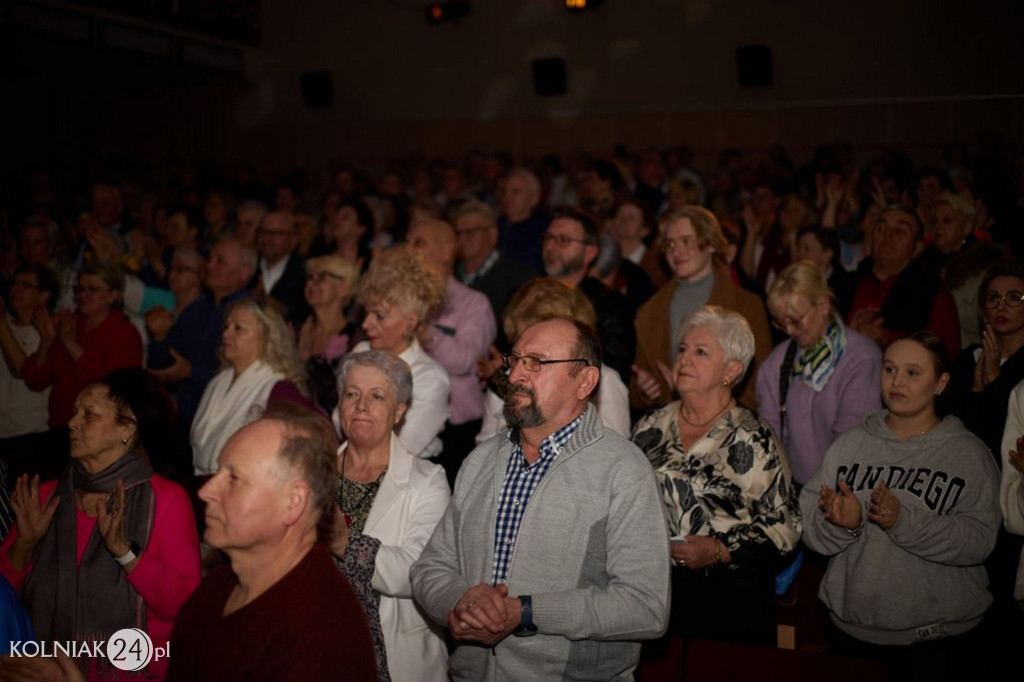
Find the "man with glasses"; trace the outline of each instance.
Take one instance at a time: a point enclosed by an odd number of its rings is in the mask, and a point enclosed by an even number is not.
[[[450,506],[410,575],[416,600],[434,620],[449,627],[457,644],[450,663],[454,679],[630,679],[639,658],[640,640],[656,637],[665,629],[668,614],[669,572],[667,532],[652,468],[637,447],[605,428],[588,399],[600,380],[601,344],[592,328],[565,318],[554,318],[528,326],[504,360],[511,384],[503,413],[511,430],[482,444],[464,462]]]
[[[859,268],[860,277],[848,317],[849,326],[871,338],[883,349],[893,341],[912,331],[926,329],[938,335],[953,358],[960,350],[959,320],[955,302],[937,274],[929,271],[917,257],[924,248],[923,227],[913,208],[893,204],[883,211],[874,230],[871,258],[865,259]]]
[[[299,329],[311,312],[305,298],[305,260],[297,253],[298,235],[294,213],[279,210],[266,214],[258,232],[257,241],[260,258],[256,276],[252,284],[254,298],[260,300],[270,299],[292,325]]]
[[[590,276],[590,271],[599,254],[597,221],[593,215],[579,209],[563,209],[557,213],[544,235],[542,257],[546,274],[557,279],[570,288],[577,288],[588,298],[596,312],[596,330],[603,343],[605,362],[619,373],[624,382],[628,384],[631,377],[631,367],[636,351],[636,338],[634,324],[635,310],[625,296],[606,287],[599,279]]]
[[[496,212],[488,205],[476,199],[461,205],[451,213],[451,219],[457,236],[458,264],[455,271],[461,282],[473,289],[482,293],[488,298],[494,315],[497,332],[496,347],[506,349],[502,320],[503,311],[511,295],[526,281],[536,276],[536,272],[519,262],[503,255],[497,248],[499,234]]]

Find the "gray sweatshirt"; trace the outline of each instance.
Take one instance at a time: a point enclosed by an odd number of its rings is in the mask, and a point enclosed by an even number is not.
[[[998,496],[999,474],[988,449],[954,417],[946,417],[939,425],[920,436],[901,440],[887,428],[884,411],[868,415],[862,424],[843,434],[829,449],[820,468],[804,487],[800,500],[804,523],[804,541],[813,549],[832,557],[818,593],[838,627],[851,636],[875,644],[907,644],[960,634],[976,626],[992,600],[983,563],[993,548],[1000,520]],[[843,479],[862,503],[862,531],[858,538],[828,521],[817,505],[822,484],[836,488]],[[867,519],[871,491],[883,482],[898,496],[901,506],[896,523],[888,532]]]

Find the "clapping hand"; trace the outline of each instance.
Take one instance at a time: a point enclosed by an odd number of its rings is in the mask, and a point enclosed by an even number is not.
[[[111,495],[99,498],[96,504],[97,528],[108,551],[115,557],[124,556],[131,548],[131,544],[125,537],[124,531],[125,509],[124,483],[119,479],[114,496],[114,503],[109,511],[107,509]]]
[[[38,306],[33,310],[32,317],[32,323],[39,334],[43,343],[48,345],[52,345],[58,337],[58,331],[53,319],[48,310],[43,306]]]
[[[55,322],[58,333],[61,340],[66,346],[70,346],[76,343],[76,337],[77,315],[68,309],[63,309],[57,313]]]
[[[1001,351],[999,342],[990,325],[986,323],[983,329],[983,347],[976,363],[972,390],[979,392],[1000,375]]]
[[[868,519],[888,531],[894,526],[899,516],[901,507],[898,498],[884,483],[879,483],[871,493]]]
[[[849,530],[854,530],[860,527],[862,522],[862,513],[860,502],[850,489],[846,481],[842,480],[839,484],[838,492],[825,485],[821,487],[818,506],[825,514],[827,519],[834,524]]]
[[[169,348],[169,352],[173,359],[173,363],[166,368],[160,369],[149,369],[150,373],[156,378],[161,381],[169,383],[177,383],[186,379],[191,375],[192,367],[191,363],[173,348]]]
[[[26,473],[18,478],[11,500],[11,507],[15,514],[18,531],[18,536],[11,551],[11,561],[19,570],[24,569],[36,545],[44,537],[51,525],[60,500],[59,496],[53,495],[45,506],[41,508],[39,493],[39,475],[30,478]]]

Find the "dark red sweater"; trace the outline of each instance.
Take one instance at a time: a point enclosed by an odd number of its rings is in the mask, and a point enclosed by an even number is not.
[[[222,566],[210,573],[179,613],[171,639],[169,681],[198,682],[205,680],[222,682],[343,679],[355,682],[373,682],[377,679],[370,636],[359,602],[325,547],[317,544],[293,570],[254,601],[227,616],[223,615],[225,603],[238,581],[227,566]]]

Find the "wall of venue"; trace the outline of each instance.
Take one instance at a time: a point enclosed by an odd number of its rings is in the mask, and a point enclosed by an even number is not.
[[[18,121],[27,136],[14,141],[24,155],[31,149],[81,164],[102,154],[158,158],[172,153],[202,160],[245,158],[266,165],[320,167],[344,160],[374,166],[393,154],[452,155],[475,149],[504,149],[518,155],[579,150],[608,153],[617,142],[633,147],[688,144],[704,164],[726,145],[758,150],[778,142],[800,158],[822,142],[845,138],[864,154],[895,144],[924,159],[935,157],[950,138],[974,140],[983,129],[994,129],[1014,143],[1024,136],[1024,48],[1018,34],[1024,22],[1024,3],[966,3],[949,0],[826,2],[811,0],[610,0],[589,14],[569,15],[560,0],[474,0],[471,15],[453,24],[427,26],[421,0],[264,0],[262,42],[258,47],[237,45],[243,66],[236,77],[207,82],[170,82],[156,77],[151,87],[116,87],[121,69],[106,56],[104,73],[114,88],[69,88],[58,71],[61,60],[14,83],[29,96]],[[772,47],[775,83],[767,87],[742,87],[736,76],[735,48],[753,43]],[[542,98],[533,91],[529,63],[539,57],[561,57],[568,65],[567,94]],[[310,109],[303,102],[298,76],[313,69],[331,73],[335,102],[327,109]],[[17,56],[22,65],[42,59],[40,41],[22,39]],[[75,59],[91,60],[90,47],[63,47]]]

